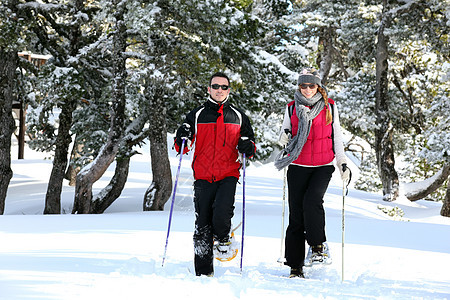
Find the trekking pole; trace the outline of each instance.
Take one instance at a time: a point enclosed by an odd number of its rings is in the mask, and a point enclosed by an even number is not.
[[[343,184],[342,201],[342,243],[341,241],[342,247],[342,283],[344,280],[344,249],[345,229],[345,197],[348,193],[348,186],[350,183],[352,175],[350,169],[348,169],[350,173],[348,178],[347,181],[343,180]]]
[[[283,256],[284,237],[285,229],[284,231],[285,223],[285,213],[286,199],[286,195],[287,167],[284,168],[283,186],[283,190],[282,207],[282,214],[281,233],[280,253],[280,256],[278,260],[278,263],[282,264],[286,261],[284,257]]]
[[[176,192],[178,180],[180,172],[183,154],[186,138],[183,138],[180,150],[180,156],[179,163],[175,180],[173,192],[172,196],[171,205],[169,216],[168,226],[164,253],[162,262],[162,266],[164,266],[164,264],[166,256],[168,243],[170,231],[174,203]]]
[[[283,171],[284,172],[283,177],[283,188],[282,209],[282,216],[281,231],[280,252],[280,256],[277,262],[281,264],[282,264],[287,261],[286,260],[283,256],[284,243],[284,239],[285,229],[284,230],[285,224],[285,216],[286,198],[286,194],[287,174],[287,169],[288,167],[286,166]],[[290,136],[290,130],[288,129],[283,130],[285,131],[286,135]],[[286,150],[286,146],[285,144],[283,152],[284,151]],[[286,156],[286,151],[285,154]]]
[[[243,155],[243,200],[242,219],[242,229],[241,248],[240,268],[240,272],[242,273],[243,265],[243,255],[244,243],[244,239],[245,219],[245,182],[246,162],[246,156],[244,152]]]
[[[342,202],[342,243],[341,241],[342,247],[342,276],[342,283],[344,280],[344,247],[345,229],[345,208],[344,210],[345,204],[345,181],[343,181],[343,185]]]

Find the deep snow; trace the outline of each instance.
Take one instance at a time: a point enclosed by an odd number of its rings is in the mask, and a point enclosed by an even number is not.
[[[170,199],[164,212],[142,212],[143,196],[151,181],[150,159],[147,146],[144,154],[133,157],[128,182],[120,198],[102,215],[70,215],[74,189],[65,183],[62,198],[63,215],[42,215],[47,183],[51,169],[51,161],[42,159],[43,155],[26,149],[24,160],[14,160],[12,164],[14,175],[8,191],[4,215],[0,217],[0,299],[163,299],[267,299],[450,299],[450,219],[438,215],[442,204],[424,201],[411,202],[401,199],[392,203],[383,202],[380,195],[358,191],[351,188],[345,202],[344,279],[342,283],[342,184],[336,171],[325,198],[328,243],[333,257],[333,265],[305,269],[307,279],[288,279],[289,268],[279,264],[283,183],[283,172],[279,172],[270,164],[252,163],[246,170],[246,219],[242,274],[239,267],[241,253],[231,262],[223,263],[216,261],[214,278],[193,276],[193,248],[192,237],[194,218],[192,202],[192,180],[189,156],[184,156],[176,198],[166,260],[163,267],[162,262],[167,231]],[[242,217],[242,184],[237,192],[234,224],[238,224]],[[405,212],[403,217],[392,217],[384,213],[396,207]],[[112,167],[103,180],[95,184],[96,191],[107,183],[113,172]],[[175,175],[179,158],[170,150],[172,170]],[[354,177],[358,176],[356,167],[352,165]],[[236,233],[237,240],[241,239],[240,228]],[[15,147],[11,155],[17,156]]]

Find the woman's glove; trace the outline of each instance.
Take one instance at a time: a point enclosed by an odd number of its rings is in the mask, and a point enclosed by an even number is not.
[[[285,129],[284,133],[283,131],[279,138],[278,143],[281,147],[285,147],[289,142],[289,141],[291,138],[291,134],[289,130],[287,129]]]
[[[339,167],[340,172],[342,180],[348,184],[350,183],[351,177],[351,171],[348,167],[346,163],[342,163]]]

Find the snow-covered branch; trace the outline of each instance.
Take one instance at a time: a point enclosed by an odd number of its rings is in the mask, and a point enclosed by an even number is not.
[[[425,197],[439,188],[450,175],[450,165],[448,162],[444,167],[433,176],[424,180],[420,182],[406,183],[404,186],[405,192],[405,196],[411,201],[419,200]]]

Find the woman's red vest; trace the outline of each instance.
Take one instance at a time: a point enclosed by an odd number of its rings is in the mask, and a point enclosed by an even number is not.
[[[311,129],[305,145],[304,145],[300,154],[293,164],[312,166],[326,165],[332,162],[335,156],[333,148],[333,130],[332,123],[326,125],[326,108],[324,108],[317,117],[313,119]],[[295,107],[295,101],[291,101],[288,105],[293,107],[291,118],[292,135],[295,136],[298,131],[298,119]],[[335,104],[332,99],[328,99],[330,106]]]

